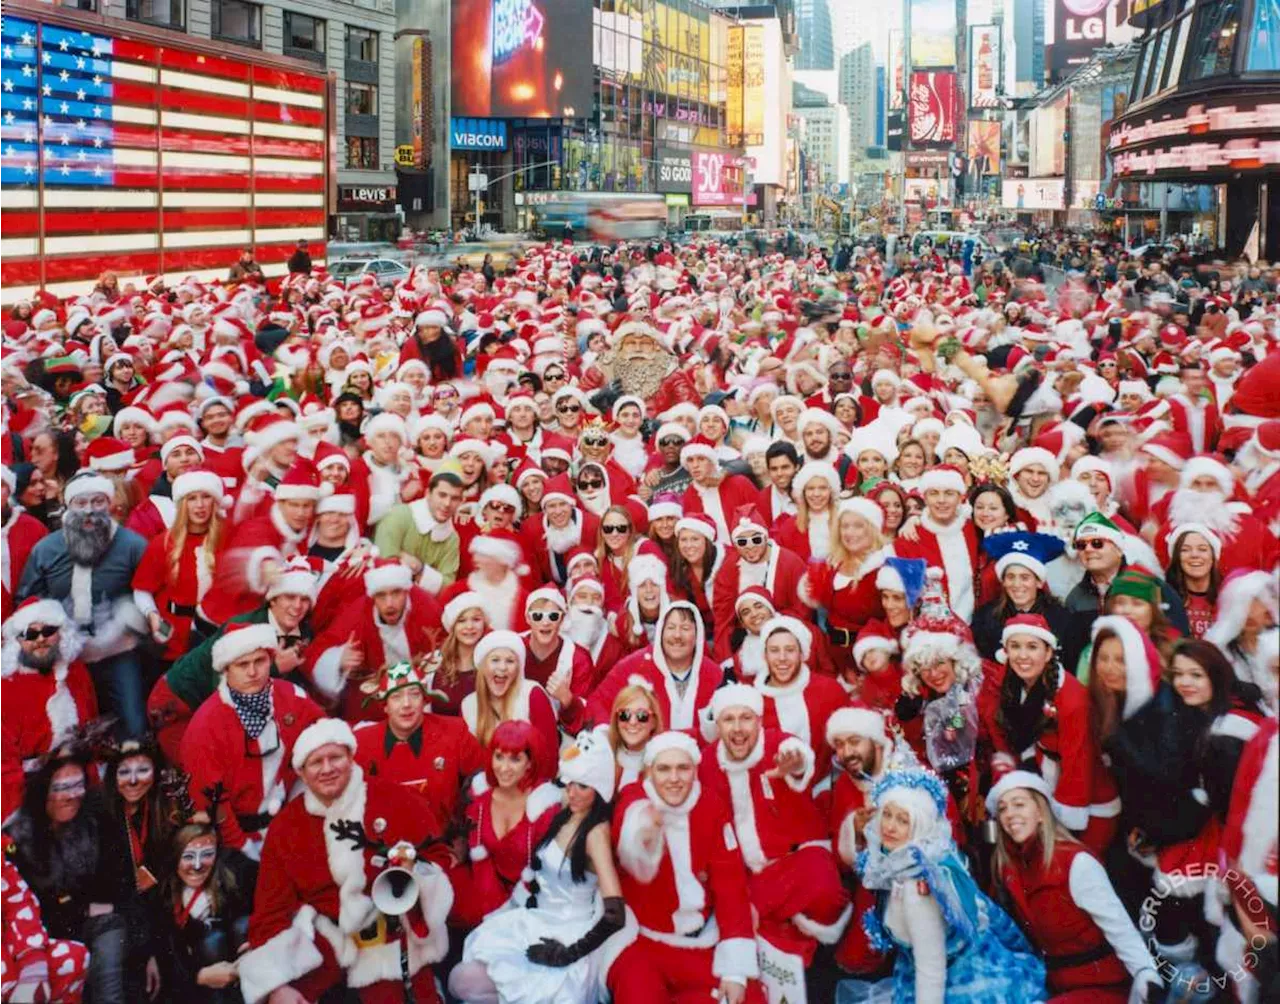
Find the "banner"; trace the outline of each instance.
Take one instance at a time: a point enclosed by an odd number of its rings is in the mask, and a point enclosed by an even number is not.
[[[956,0],[910,0],[910,62],[913,70],[929,68],[954,68],[956,64]]]
[[[672,193],[687,193],[691,192],[692,174],[692,159],[689,152],[658,146],[655,151],[655,159],[657,163],[657,174],[656,191],[663,194]]]
[[[903,143],[905,127],[903,110],[889,112],[886,118],[886,148],[892,152],[899,152],[903,150]]]
[[[979,25],[970,28],[969,51],[969,82],[970,106],[974,108],[995,108],[998,103],[997,85],[1000,61],[1000,31],[995,25]]]
[[[888,50],[889,54],[888,83],[888,106],[890,110],[902,109],[905,105],[906,84],[905,73],[905,37],[903,32],[891,30],[889,34]]]
[[[908,113],[908,137],[912,146],[951,146],[956,140],[956,105],[957,101],[956,76],[955,72],[912,72]]]
[[[424,91],[424,71],[425,39],[416,36],[412,41],[411,63],[412,118],[411,123],[412,141],[411,145],[412,153],[410,166],[421,169],[424,165],[424,152],[425,148],[423,131]]]
[[[1000,121],[970,120],[968,124],[966,149],[970,169],[976,176],[991,175],[999,175],[1001,171],[1001,137],[1002,129]]]
[[[745,34],[745,27],[734,25],[728,29],[728,45],[726,61],[727,87],[726,117],[728,145],[735,147],[741,146],[744,127],[744,100],[743,81]]]
[[[719,151],[697,150],[693,152],[693,183],[692,200],[695,205],[726,206],[741,202],[741,192],[732,182],[726,169],[731,165],[731,157],[727,154]]]
[[[1064,178],[1027,178],[1023,179],[1004,179],[1002,186],[1002,207],[1018,210],[1062,210],[1066,208],[1064,199],[1065,183]]]
[[[1052,84],[1064,79],[1076,67],[1088,61],[1094,51],[1106,45],[1122,45],[1136,37],[1137,31],[1128,24],[1131,0],[1044,0],[1046,66]]]
[[[764,143],[765,101],[765,50],[764,27],[759,25],[744,26],[743,92],[744,114],[743,146],[757,146]]]

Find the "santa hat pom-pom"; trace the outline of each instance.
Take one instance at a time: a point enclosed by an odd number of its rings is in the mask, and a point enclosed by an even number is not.
[[[521,578],[527,578],[531,573],[531,568],[526,564],[519,564],[514,570],[516,575]]]
[[[521,873],[521,881],[527,885],[535,880],[535,873],[531,867],[526,866]]]
[[[331,482],[322,480],[318,488],[319,497],[322,498],[332,495],[334,491],[334,487]]]
[[[489,857],[489,853],[486,847],[482,845],[474,845],[469,850],[469,859],[473,862],[485,860]]]
[[[634,686],[642,688],[650,692],[654,692],[654,687],[650,680],[639,674],[634,673],[628,676],[627,683],[630,686]]]
[[[283,806],[283,800],[278,796],[273,796],[267,803],[267,812],[272,816],[278,815]]]

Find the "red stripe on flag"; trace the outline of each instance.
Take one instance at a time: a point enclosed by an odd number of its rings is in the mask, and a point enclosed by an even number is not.
[[[190,231],[202,229],[232,229],[249,227],[249,211],[246,207],[238,209],[165,209],[164,214],[164,226],[167,233]]]
[[[176,48],[165,47],[161,53],[160,62],[162,66],[183,72],[206,75],[247,82],[250,78],[251,72],[250,65],[242,61],[223,58]]]
[[[160,254],[153,251],[127,254],[113,252],[57,257],[51,257],[46,260],[46,282],[60,282],[95,278],[105,270],[113,270],[120,274],[127,274],[135,272],[150,273],[158,271]]]
[[[205,171],[186,170],[166,167],[164,171],[164,188],[185,191],[207,190],[212,191],[250,191],[250,183],[248,173],[213,173]]]
[[[258,100],[253,102],[253,117],[260,121],[316,127],[323,127],[325,123],[325,113],[323,109],[305,108],[282,103]]]
[[[117,37],[112,40],[111,55],[115,59],[152,64],[156,62],[158,50],[155,46],[128,38]]]
[[[214,153],[222,155],[233,155],[248,156],[250,152],[250,137],[209,131],[164,128],[161,134],[161,150],[175,152]]]
[[[47,235],[66,235],[70,234],[155,232],[159,224],[158,212],[154,210],[74,210],[60,211],[47,209],[45,216],[45,230]]]
[[[256,209],[254,219],[256,228],[293,226],[298,227],[310,227],[323,224],[325,216],[323,206],[310,209]]]
[[[154,107],[156,100],[156,86],[132,81],[112,80],[111,99],[115,104],[149,108]]]
[[[157,131],[154,126],[118,123],[113,125],[113,131],[114,135],[113,144],[118,147],[139,148],[150,150],[155,150]]]
[[[320,175],[305,175],[291,176],[282,174],[278,175],[270,175],[259,173],[255,175],[254,188],[259,191],[270,192],[293,192],[297,191],[310,192],[324,191],[325,186],[325,178]]]
[[[39,213],[35,211],[18,211],[10,210],[3,213],[3,236],[8,237],[30,237],[39,235]]]
[[[166,90],[162,91],[160,102],[163,109],[199,114],[205,114],[231,118],[244,119],[248,117],[250,112],[250,104],[247,99],[213,94],[207,94],[185,90]]]
[[[253,153],[258,156],[267,156],[309,160],[319,160],[324,156],[325,145],[318,141],[307,141],[255,135],[253,139]]]
[[[114,181],[113,188],[118,190],[123,189],[137,189],[156,190],[158,172],[154,169],[123,169],[118,167],[113,170]]]
[[[7,286],[38,284],[40,280],[40,258],[34,258],[27,260],[14,260],[7,257],[4,262],[0,264],[0,284]]]
[[[320,76],[295,72],[267,67],[258,66],[254,68],[253,77],[255,85],[271,87],[283,90],[304,92],[312,94],[320,94],[324,92],[326,81]]]

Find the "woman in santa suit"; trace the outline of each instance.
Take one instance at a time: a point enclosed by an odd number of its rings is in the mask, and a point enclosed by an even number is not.
[[[472,799],[465,812],[471,828],[468,840],[468,862],[455,867],[449,874],[455,893],[450,923],[469,928],[477,926],[487,915],[504,904],[532,861],[534,851],[540,844],[561,801],[561,790],[547,780],[551,755],[543,748],[541,734],[526,721],[507,721],[498,725],[489,744],[490,760],[482,774],[476,774],[471,785]]]
[[[223,497],[222,479],[208,470],[191,470],[179,476],[171,487],[176,511],[173,524],[167,531],[150,540],[132,579],[134,601],[148,621],[154,637],[165,640],[162,661],[164,670],[188,650],[193,619],[199,604],[212,583],[214,568],[225,528],[218,507]]]
[[[772,536],[780,545],[796,554],[807,562],[826,560],[831,555],[837,535],[837,499],[841,488],[839,474],[831,464],[820,462],[809,462],[802,467],[792,482],[791,492],[797,504],[796,516],[784,516],[775,522]]]
[[[846,693],[837,680],[812,673],[807,664],[811,653],[812,636],[808,628],[797,619],[787,616],[776,616],[764,625],[760,633],[764,641],[765,672],[757,675],[754,684],[764,697],[763,727],[778,729],[802,740],[814,750],[817,764],[830,764],[831,752],[826,740],[826,721],[834,711],[849,702]]]
[[[992,871],[1001,897],[1033,944],[1045,957],[1047,988],[1054,1004],[1121,1004],[1159,1000],[1161,983],[1155,962],[1116,893],[1101,863],[1086,846],[1078,842],[1052,813],[1053,794],[1044,777],[1020,770],[1008,773],[987,793],[987,810],[1000,824]]]
[[[661,559],[651,554],[643,554],[630,563],[627,575],[629,589],[614,621],[613,632],[623,653],[630,654],[653,643],[661,614],[669,602],[667,590],[667,567]]]
[[[674,598],[689,601],[697,607],[708,630],[714,632],[712,605],[714,577],[724,555],[716,541],[716,527],[711,519],[700,513],[680,518],[676,523],[676,551],[669,563],[668,589]]]
[[[461,705],[461,714],[471,731],[482,744],[489,745],[498,726],[504,721],[526,721],[537,731],[546,750],[558,750],[558,733],[555,710],[548,695],[542,687],[524,678],[524,668],[527,655],[524,642],[516,632],[501,630],[487,633],[475,647],[476,678],[475,691],[464,698]]]
[[[736,626],[732,635],[733,671],[738,681],[748,682],[765,671],[764,642],[760,632],[764,625],[778,613],[769,591],[762,586],[752,586],[743,590],[735,606],[735,616]]]
[[[624,687],[614,697],[609,726],[609,739],[617,764],[617,790],[640,779],[646,746],[650,739],[666,729],[652,683],[637,676],[634,682]]]
[[[622,604],[628,592],[628,574],[630,563],[641,555],[651,555],[666,563],[660,547],[636,530],[636,517],[626,505],[611,505],[600,518],[600,536],[596,551],[597,562],[606,590],[606,606],[613,610]]]
[[[824,561],[810,564],[801,583],[800,596],[812,607],[826,611],[831,654],[840,672],[853,669],[852,649],[859,631],[867,622],[884,616],[876,581],[878,571],[884,563],[883,510],[869,499],[855,497],[840,501],[830,556]]]
[[[993,722],[986,723],[997,752],[993,756],[993,770],[996,774],[1027,764],[1043,776],[1055,815],[1094,854],[1104,854],[1118,831],[1120,800],[1092,731],[1087,689],[1063,668],[1057,657],[1059,640],[1040,614],[1018,614],[1005,622],[998,659],[1007,665]]]

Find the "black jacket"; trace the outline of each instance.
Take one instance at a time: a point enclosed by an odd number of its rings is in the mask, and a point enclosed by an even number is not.
[[[310,274],[312,267],[312,262],[311,257],[306,249],[300,248],[295,250],[288,260],[287,266],[288,270],[291,274]]]
[[[1028,613],[1043,615],[1059,642],[1059,657],[1064,670],[1073,674],[1084,642],[1072,630],[1072,618],[1066,609],[1051,595],[1042,591]],[[1003,593],[994,600],[980,607],[975,611],[971,624],[976,648],[985,659],[994,660],[1001,645],[1004,624],[1010,615],[1000,615],[999,608],[1004,597]]]

